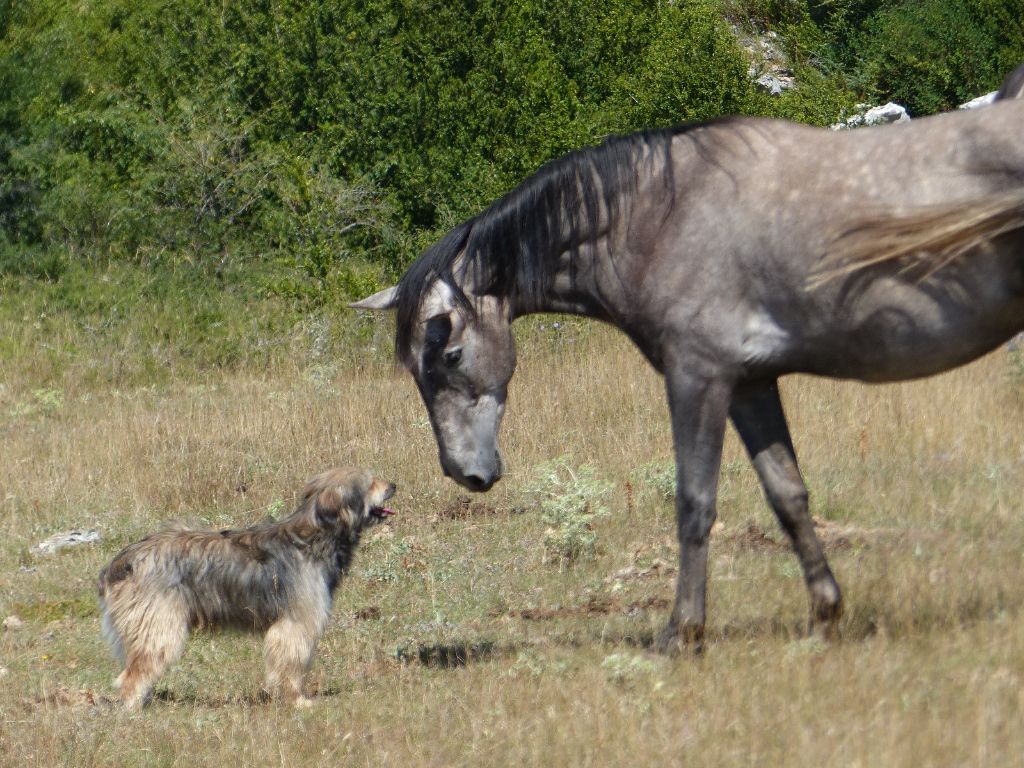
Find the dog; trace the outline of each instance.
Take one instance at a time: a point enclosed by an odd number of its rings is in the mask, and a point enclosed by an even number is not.
[[[265,634],[266,691],[300,707],[311,704],[302,683],[329,618],[334,592],[350,564],[362,530],[395,514],[383,504],[395,493],[395,485],[377,479],[365,469],[332,469],[310,480],[295,512],[285,519],[241,530],[206,531],[181,528],[163,530],[125,548],[100,572],[98,584],[103,631],[123,669],[115,682],[124,706],[135,710],[146,703],[158,677],[179,658],[191,630],[237,629]]]

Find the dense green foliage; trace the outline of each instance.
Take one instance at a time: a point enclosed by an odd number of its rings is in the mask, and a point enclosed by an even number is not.
[[[996,87],[1004,75],[1024,60],[1024,0],[923,0],[891,2],[880,0],[813,0],[810,14],[824,32],[824,44],[817,49],[828,66],[845,70],[851,82],[871,97],[895,101],[906,106],[912,115],[924,115],[948,109]]]
[[[161,307],[183,327],[202,327],[199,308],[273,302],[283,326],[314,309],[332,307],[393,277],[437,234],[486,205],[550,158],[613,133],[732,113],[767,114],[826,125],[856,100],[899,99],[916,114],[942,109],[996,86],[1004,72],[1024,57],[1023,1],[967,0],[692,0],[674,3],[619,0],[464,0],[446,3],[417,0],[253,0],[216,4],[187,0],[0,0],[0,290],[5,294],[88,295],[102,275],[138,275],[161,284]],[[740,38],[769,29],[777,30],[801,85],[775,100],[754,89]],[[95,327],[109,322],[96,302],[70,306],[58,299],[49,307]],[[118,316],[155,314],[125,297]],[[203,354],[200,360],[213,364],[249,355]],[[234,334],[224,343],[248,345],[247,336]],[[59,291],[40,287],[47,282],[68,283]]]
[[[3,45],[3,230],[7,241],[30,247],[59,246],[74,258],[128,258],[146,263],[179,258],[215,271],[247,258],[286,253],[315,284],[350,253],[369,254],[395,271],[433,234],[484,205],[546,160],[611,132],[744,110],[751,96],[740,51],[713,3],[550,2],[499,3],[345,2],[232,3],[219,7],[197,2],[102,0],[74,10],[58,0],[8,4]],[[57,267],[32,266],[8,254],[5,268],[52,275]]]

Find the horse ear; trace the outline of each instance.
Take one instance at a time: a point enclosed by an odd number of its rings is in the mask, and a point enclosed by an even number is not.
[[[390,310],[396,306],[398,293],[397,286],[391,286],[361,300],[348,304],[349,308],[381,311]]]

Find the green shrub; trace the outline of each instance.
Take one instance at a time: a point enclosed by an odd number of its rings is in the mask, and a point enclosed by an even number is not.
[[[722,5],[724,12],[728,18],[748,28],[759,30],[775,28],[782,25],[798,21],[806,15],[806,5],[800,0],[723,0]]]
[[[657,671],[657,665],[652,659],[639,654],[623,652],[618,652],[606,656],[601,665],[609,681],[623,688],[631,688],[649,680]]]
[[[598,479],[592,467],[584,465],[575,468],[566,456],[539,465],[534,471],[533,478],[526,488],[526,493],[541,509],[543,521],[548,525],[544,540],[546,558],[565,565],[577,560],[590,558],[595,554],[597,537],[592,522],[609,513],[603,502],[613,487],[611,483]]]
[[[11,243],[0,233],[0,276],[17,277],[28,277],[48,281],[56,281],[63,275],[68,266],[66,256],[55,249],[45,249],[39,246],[22,243]]]
[[[705,119],[748,111],[752,92],[747,76],[747,66],[735,37],[723,23],[720,5],[703,2],[681,4],[677,12],[659,14],[651,19],[644,43],[634,64],[625,68],[613,82],[609,107],[621,127],[635,129]]]
[[[895,4],[881,9],[867,22],[861,45],[861,80],[872,83],[876,93],[905,105],[913,116],[950,109],[973,97],[997,88],[1005,74],[1024,59],[1024,3],[1020,0],[922,0]]]
[[[0,224],[14,241],[30,234],[45,247],[58,245],[88,259],[179,260],[219,273],[228,261],[292,257],[300,295],[319,297],[348,259],[371,260],[392,277],[443,229],[476,212],[550,158],[615,132],[745,110],[750,92],[740,52],[714,1],[673,4],[619,0],[538,0],[444,4],[376,0],[356,5],[333,2],[210,5],[193,0],[100,0],[80,8],[51,0],[30,0],[11,9],[0,46],[0,199],[6,203]]]
[[[676,491],[676,470],[675,463],[672,459],[665,461],[651,461],[641,466],[631,474],[631,478],[642,495],[651,495],[664,500],[674,500]]]

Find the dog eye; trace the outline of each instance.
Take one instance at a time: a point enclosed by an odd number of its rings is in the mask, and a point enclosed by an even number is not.
[[[444,364],[449,367],[454,367],[458,365],[462,357],[462,349],[454,349],[444,353]]]

